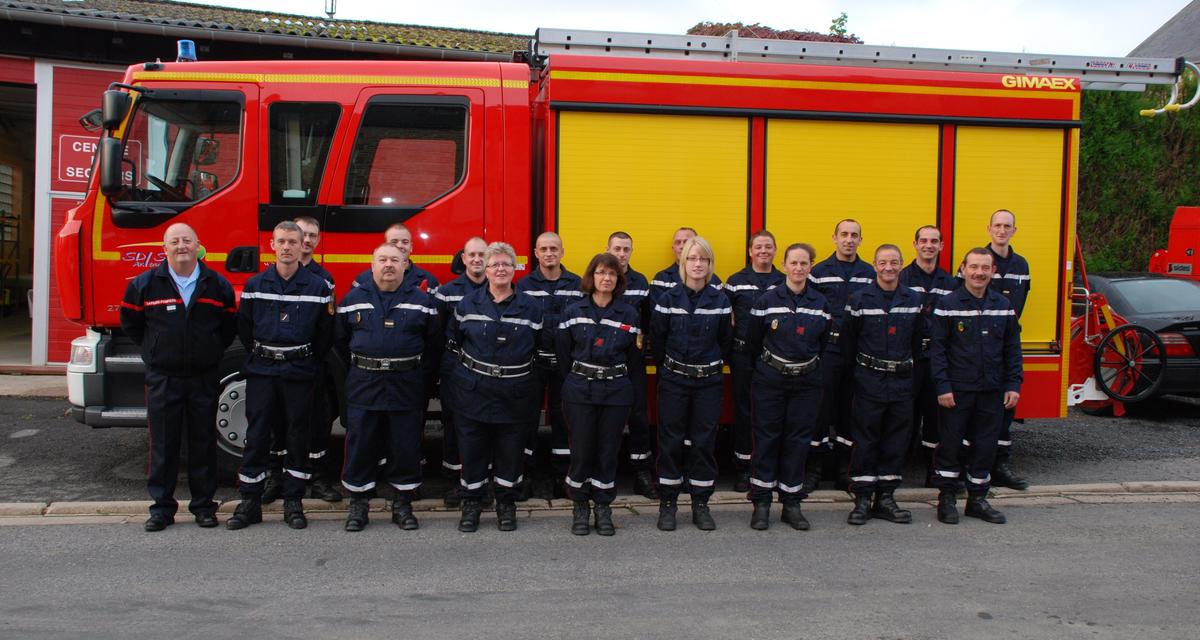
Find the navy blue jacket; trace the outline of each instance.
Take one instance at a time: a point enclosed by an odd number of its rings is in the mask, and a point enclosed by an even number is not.
[[[1023,380],[1023,368],[1019,326],[1016,315],[1007,299],[989,288],[983,298],[976,298],[963,286],[937,301],[934,306],[932,327],[931,370],[937,395],[958,391],[1019,391]]]
[[[304,268],[325,280],[331,292],[335,292],[335,282],[331,273],[326,270],[323,266],[314,260],[312,260],[306,265],[300,265]]]
[[[1008,258],[1003,258],[993,251],[989,243],[987,247],[994,257],[996,269],[994,273],[991,288],[1007,298],[1015,311],[1018,318],[1022,315],[1031,285],[1031,280],[1029,264],[1024,257],[1018,254],[1009,246],[1009,254]]]
[[[850,263],[839,261],[836,252],[829,257],[813,266],[809,275],[809,282],[817,288],[827,300],[832,318],[831,332],[840,332],[846,304],[852,292],[869,285],[875,281],[875,272],[871,265],[856,256],[855,261]],[[840,343],[834,343],[829,350],[841,351]]]
[[[679,265],[675,262],[656,273],[650,283],[650,295],[649,297],[651,306],[657,303],[663,294],[667,291],[678,286],[681,282],[679,274]],[[710,277],[709,285],[719,290],[722,288],[722,281],[715,273]]]
[[[186,308],[170,273],[168,263],[164,260],[159,266],[140,274],[129,283],[121,304],[120,319],[123,332],[142,348],[142,358],[148,370],[167,375],[186,376],[214,371],[237,332],[236,303],[232,287],[226,279],[200,261],[197,268],[201,270]]]
[[[580,277],[564,268],[559,278],[552,280],[546,279],[539,268],[535,268],[532,272],[516,283],[516,290],[534,297],[541,302],[543,314],[543,326],[538,350],[547,353],[555,353],[555,339],[564,309],[570,304],[583,298],[584,294],[580,289],[581,282]]]
[[[843,337],[848,366],[853,368],[856,383],[855,392],[880,400],[894,400],[912,396],[912,370],[902,374],[881,372],[855,364],[858,352],[883,360],[903,361],[914,357],[919,352],[926,330],[926,323],[921,313],[922,294],[903,286],[898,286],[889,302],[884,292],[877,284],[852,292],[845,310],[846,314]]]
[[[455,342],[465,354],[485,363],[506,366],[524,365],[532,361],[543,326],[541,304],[531,296],[517,292],[499,304],[493,300],[488,287],[480,287],[462,298],[449,320],[446,331],[447,339]],[[530,422],[535,419],[540,406],[541,392],[537,385],[537,378],[532,371],[519,377],[499,378],[484,375],[468,369],[461,364],[451,368],[450,383],[456,413],[483,423],[503,423]],[[443,386],[448,382],[443,375]]]
[[[825,298],[810,282],[800,294],[793,293],[785,283],[762,294],[752,307],[747,335],[748,347],[755,358],[760,358],[764,349],[781,358],[794,362],[806,362],[821,355],[827,344],[825,338],[831,322],[831,314]],[[781,380],[784,376],[758,359],[755,365],[755,377],[770,380]],[[804,376],[811,383],[819,383],[819,368]]]
[[[778,286],[784,286],[786,278],[782,272],[772,266],[771,271],[767,273],[756,272],[751,265],[730,276],[725,282],[724,289],[733,306],[734,332],[735,339],[745,340],[751,323],[750,313],[754,304],[763,293]]]
[[[732,344],[732,306],[720,289],[710,284],[697,292],[681,284],[664,291],[652,310],[650,323],[651,345],[661,379],[692,386],[698,385],[719,384],[722,379],[720,373],[702,380],[681,376],[663,368],[665,357],[669,356],[680,363],[694,365],[720,364],[730,352]]]
[[[629,375],[611,380],[589,380],[583,376],[570,373],[572,362],[579,361],[598,366],[609,367],[625,364],[630,372],[644,363],[639,337],[641,333],[638,310],[619,300],[615,300],[606,307],[597,306],[590,295],[582,300],[572,303],[564,310],[556,336],[556,351],[560,370],[563,376],[562,397],[565,402],[596,405],[631,406],[634,402],[634,389]]]
[[[901,286],[906,286],[922,295],[922,317],[925,325],[924,329],[925,337],[923,348],[918,351],[917,358],[921,360],[929,360],[929,343],[932,332],[931,326],[933,304],[939,298],[949,293],[958,287],[960,283],[957,279],[946,271],[935,265],[934,273],[926,273],[914,260],[910,265],[901,270],[899,277]]]
[[[282,279],[273,265],[249,279],[243,289],[238,316],[238,330],[240,339],[247,352],[247,359],[242,371],[247,375],[276,376],[291,380],[312,380],[332,341],[332,315],[334,311],[333,296],[326,281],[306,268],[299,268],[289,281]],[[255,341],[272,346],[313,345],[313,355],[295,360],[275,361],[254,356],[253,352]]]
[[[441,349],[441,328],[433,298],[412,283],[403,284],[394,292],[380,292],[373,279],[347,292],[338,307],[335,325],[335,344],[348,364],[350,353],[375,358],[401,358],[422,355],[422,366],[408,371],[386,372],[368,371],[351,365],[347,371],[346,388],[347,403],[358,408],[374,410],[423,410],[424,386],[429,371],[436,368]]]
[[[403,275],[402,288],[411,285],[430,294],[434,294],[439,286],[439,282],[435,276],[419,267],[410,260]],[[368,282],[373,282],[373,277],[370,267],[357,276],[352,283],[352,287],[358,287]]]

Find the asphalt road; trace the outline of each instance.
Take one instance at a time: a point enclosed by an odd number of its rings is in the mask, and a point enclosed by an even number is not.
[[[49,638],[475,638],[1002,638],[1195,639],[1200,597],[1200,508],[1187,503],[1009,507],[1010,524],[997,526],[970,519],[955,527],[935,523],[930,507],[917,509],[917,524],[906,526],[873,521],[866,527],[847,527],[842,508],[809,511],[815,530],[800,534],[777,524],[765,533],[745,527],[745,509],[717,509],[718,531],[705,534],[688,525],[671,534],[655,531],[652,514],[617,513],[618,534],[612,538],[569,536],[566,517],[542,513],[524,520],[516,533],[499,533],[490,518],[476,535],[456,533],[450,515],[426,516],[421,530],[409,533],[376,521],[362,534],[346,534],[337,520],[314,521],[307,531],[291,531],[277,520],[238,533],[180,523],[159,534],[143,534],[139,524],[0,527],[0,638]]]
[[[0,397],[0,501],[147,500],[144,485],[146,463],[146,437],[144,429],[92,429],[70,419],[65,400]],[[1015,426],[1015,467],[1036,484],[1055,484],[1147,480],[1200,480],[1200,406],[1164,400],[1124,418],[1092,417],[1074,411],[1065,420],[1039,420]],[[427,474],[426,496],[437,496],[446,485],[435,471]],[[905,473],[907,486],[917,486],[923,479],[923,470],[914,459]],[[428,439],[426,457],[436,465],[440,459],[437,440]],[[727,464],[717,489],[728,489],[734,480]],[[631,479],[623,473],[618,490],[628,490]],[[224,488],[218,498],[236,498],[233,489]],[[177,497],[186,495],[186,483],[182,477]],[[728,460],[727,452],[719,460]]]

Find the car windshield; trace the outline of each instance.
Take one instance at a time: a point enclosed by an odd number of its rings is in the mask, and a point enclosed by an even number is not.
[[[1200,284],[1188,280],[1166,279],[1126,280],[1111,282],[1111,286],[1130,304],[1129,312],[1140,313],[1150,313],[1200,312]]]

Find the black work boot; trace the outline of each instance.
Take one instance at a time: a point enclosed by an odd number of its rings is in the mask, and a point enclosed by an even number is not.
[[[573,511],[571,531],[575,535],[588,535],[590,532],[590,508],[587,500],[577,500],[573,502]]]
[[[615,534],[615,527],[612,520],[612,512],[610,504],[596,504],[594,509],[595,519],[595,525],[598,535],[605,536],[611,536]]]
[[[369,500],[365,498],[352,498],[350,502],[347,517],[344,525],[344,529],[349,532],[355,532],[362,531],[367,525],[369,521]]]
[[[419,528],[419,523],[413,512],[412,505],[412,498],[408,494],[394,497],[392,504],[392,514],[391,521],[403,530],[415,530]]]
[[[691,507],[693,524],[700,530],[705,531],[710,531],[715,530],[716,524],[711,514],[708,503],[709,497],[693,497]]]
[[[307,520],[303,511],[302,500],[298,498],[285,498],[283,504],[284,516],[283,518],[289,527],[297,530],[307,528]]]
[[[642,468],[635,471],[634,488],[634,492],[652,500],[660,499],[659,490],[655,479],[649,469]]]
[[[1022,491],[1027,490],[1029,486],[1029,482],[1025,479],[1015,474],[1006,462],[995,464],[991,472],[991,484],[994,486],[1004,487]]]
[[[733,490],[739,493],[744,493],[749,492],[750,486],[750,472],[747,468],[739,471],[738,476],[734,483]]]
[[[757,501],[753,503],[753,511],[750,522],[750,527],[755,530],[765,530],[769,529],[771,501]]]
[[[471,498],[463,499],[461,505],[462,512],[458,528],[459,532],[476,532],[478,528],[482,509],[482,505],[479,499]]]
[[[226,525],[227,529],[232,530],[238,530],[243,529],[253,524],[262,523],[261,499],[257,496],[243,495],[241,501],[236,508],[234,514],[227,520]]]
[[[853,525],[865,525],[871,516],[870,509],[870,494],[864,492],[854,493],[854,507],[847,517],[847,523]]]
[[[993,524],[1002,524],[1006,523],[1006,518],[1002,513],[990,506],[986,498],[986,494],[969,494],[964,514],[969,517],[977,518]]]
[[[797,530],[806,531],[810,529],[810,523],[801,512],[801,503],[799,500],[784,502],[781,521],[790,525],[793,529]]]
[[[662,531],[674,531],[676,528],[676,521],[677,503],[675,498],[661,498],[659,508],[659,515],[657,523],[657,528]]]
[[[444,506],[451,508],[455,508],[460,507],[462,500],[457,486],[451,486],[443,496],[442,498]]]
[[[270,504],[277,500],[282,494],[283,476],[282,469],[272,469],[268,471],[261,497],[260,504]]]
[[[959,524],[959,513],[956,506],[956,494],[951,491],[943,490],[939,492],[937,511],[937,519],[941,522],[947,524]]]
[[[522,479],[518,486],[519,492],[516,501],[521,502],[527,501],[533,497],[535,483],[532,477]]]
[[[315,476],[309,488],[309,497],[318,499],[332,503],[340,502],[343,498],[342,494],[336,488],[330,478],[323,475]]]
[[[894,490],[882,490],[877,492],[876,491],[874,503],[872,504],[870,513],[871,517],[886,520],[895,523],[907,524],[912,522],[912,515],[910,511],[900,508],[894,498]]]
[[[515,503],[511,502],[500,502],[498,501],[496,505],[497,523],[499,531],[514,531],[517,527],[517,520]]]

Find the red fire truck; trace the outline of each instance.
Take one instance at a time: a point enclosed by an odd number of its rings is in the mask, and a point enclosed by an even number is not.
[[[1081,89],[1135,89],[1174,82],[1183,68],[1177,60],[1037,56],[740,38],[621,34],[543,29],[512,63],[434,62],[206,62],[137,64],[104,95],[98,161],[85,201],[71,212],[55,243],[62,313],[90,328],[72,347],[68,387],[75,418],[91,426],[144,425],[142,362],[119,328],[117,309],[128,279],[162,260],[161,239],[166,225],[185,221],[198,231],[207,262],[239,287],[272,259],[268,239],[276,222],[304,215],[320,219],[324,233],[317,258],[343,284],[365,268],[384,228],[401,220],[414,232],[414,261],[447,280],[454,254],[471,234],[514,244],[525,270],[533,237],[550,228],[564,237],[567,267],[578,272],[618,228],[635,237],[634,268],[651,274],[671,262],[671,234],[678,226],[693,226],[713,243],[721,277],[744,267],[748,234],[765,226],[784,243],[807,241],[831,251],[833,223],[848,216],[863,222],[866,254],[885,241],[906,247],[921,224],[940,225],[947,243],[942,265],[948,269],[968,248],[985,244],[988,215],[1001,206],[1019,213],[1016,249],[1030,260],[1034,283],[1022,322],[1026,378],[1019,413],[1028,418],[1066,415]],[[223,452],[238,455],[244,430],[239,346],[226,355],[218,426]]]

